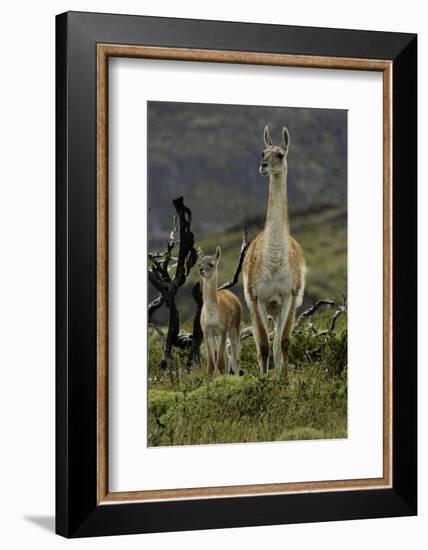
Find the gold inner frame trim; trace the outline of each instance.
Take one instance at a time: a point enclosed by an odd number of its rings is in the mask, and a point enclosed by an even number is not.
[[[102,506],[111,503],[149,501],[174,499],[174,500],[304,492],[384,488],[392,486],[392,285],[392,61],[370,60],[355,58],[345,58],[195,49],[97,44],[97,237],[97,503]],[[246,485],[234,486],[116,492],[109,492],[108,483],[108,61],[109,57],[120,57],[226,63],[352,70],[377,71],[383,73],[383,477],[377,478]]]

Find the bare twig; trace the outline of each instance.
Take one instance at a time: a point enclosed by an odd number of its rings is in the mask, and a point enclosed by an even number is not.
[[[342,306],[340,306],[338,310],[337,309],[332,319],[329,331],[333,333],[337,319],[347,310]]]
[[[324,336],[323,342],[318,346],[311,350],[304,350],[305,355],[310,363],[319,356],[322,351],[326,345],[328,341],[327,335],[333,334],[337,320],[341,315],[347,312],[347,308],[346,297],[344,297],[344,303],[338,306],[338,308],[335,312],[330,322],[330,327],[324,330],[320,331],[314,330],[315,336],[321,337]],[[315,306],[321,302],[331,302],[331,300],[320,300],[306,311],[311,313],[308,315],[312,315],[317,308]],[[332,306],[335,302],[332,304],[327,304]]]
[[[238,262],[233,278],[229,281],[221,285],[218,290],[228,289],[237,284],[242,268],[243,263],[245,256],[247,250],[249,245],[248,238],[248,231],[246,226],[242,236],[242,241],[241,245],[239,258]]]
[[[251,326],[249,326],[243,328],[240,333],[240,340],[242,341],[253,335],[253,330]],[[274,337],[274,331],[273,331],[268,334],[269,338],[271,341]]]
[[[303,318],[312,316],[320,307],[325,306],[330,306],[335,305],[335,301],[330,299],[320,299],[309,308],[300,314],[296,322],[296,325],[300,324],[299,323]]]
[[[310,363],[312,362],[312,358],[310,352],[309,352],[306,350],[304,350],[304,354],[309,364]]]
[[[153,323],[150,323],[149,321],[148,326],[153,329],[157,332],[157,333],[162,339],[164,342],[166,339],[166,337],[159,326]]]
[[[154,313],[166,302],[164,298],[161,294],[149,304],[148,309],[148,316],[149,322]]]
[[[325,341],[323,344],[311,350],[305,350],[304,353],[309,363],[313,363],[311,362],[317,357],[324,347],[326,343]]]
[[[193,337],[192,333],[186,332],[180,332],[177,338],[175,343],[175,347],[182,349],[184,349],[188,348],[192,346],[193,338]]]
[[[338,318],[344,313],[346,313],[347,309],[346,301],[343,305],[339,305],[337,310],[335,312],[331,320],[329,328],[319,332],[318,335],[324,335],[334,331],[335,326]]]
[[[251,326],[249,326],[244,328],[243,328],[240,333],[240,340],[242,341],[247,338],[253,335],[253,331]]]

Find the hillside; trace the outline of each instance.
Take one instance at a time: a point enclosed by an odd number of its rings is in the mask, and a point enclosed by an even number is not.
[[[148,149],[149,243],[151,248],[156,247],[170,229],[171,219],[171,201],[174,197],[182,195],[194,214],[194,231],[200,238],[228,231],[251,220],[264,217],[267,200],[268,180],[259,175],[260,153],[264,147],[262,136],[264,126],[268,124],[273,140],[280,140],[282,126],[286,125],[290,131],[291,142],[288,160],[288,190],[290,209],[299,212],[327,207],[346,209],[347,187],[347,112],[342,110],[176,103],[164,102],[148,102]]]

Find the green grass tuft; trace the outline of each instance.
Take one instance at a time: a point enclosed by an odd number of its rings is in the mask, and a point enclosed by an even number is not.
[[[186,368],[187,353],[174,349],[176,368],[175,373],[166,373],[158,367],[161,354],[161,339],[152,333],[149,358],[149,383],[148,446],[182,445],[343,438],[347,436],[347,356],[346,315],[339,318],[334,332],[323,335],[316,334],[330,323],[331,313],[322,312],[316,314],[317,333],[312,326],[313,319],[302,322],[294,332],[290,353],[290,365],[288,382],[272,369],[267,376],[260,376],[257,364],[254,338],[248,338],[242,342],[241,367],[246,374],[240,377],[216,375],[209,378],[204,366],[189,373]],[[321,348],[314,358],[310,363],[305,351]]]

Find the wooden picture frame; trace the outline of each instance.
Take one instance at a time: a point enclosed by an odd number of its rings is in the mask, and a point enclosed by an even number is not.
[[[71,12],[56,16],[56,63],[57,249],[56,464],[56,533],[71,537],[304,522],[412,515],[417,511],[416,382],[416,301],[408,298],[416,293],[416,73],[417,37],[411,34],[265,25]],[[384,245],[383,274],[384,353],[383,376],[383,474],[382,478],[154,491],[110,492],[108,486],[108,345],[108,279],[107,256],[108,228],[108,60],[112,57],[124,57],[374,71],[383,73],[383,126],[384,142],[383,235]]]

